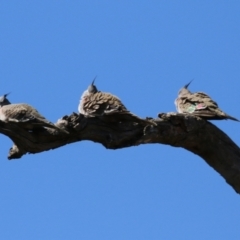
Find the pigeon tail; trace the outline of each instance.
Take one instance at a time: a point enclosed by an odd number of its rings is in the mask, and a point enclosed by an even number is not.
[[[231,116],[227,114],[226,115],[227,119],[229,119],[240,122],[238,119]]]
[[[224,115],[220,115],[210,111],[206,110],[202,110],[200,111],[196,111],[192,113],[190,114],[192,114],[199,117],[203,118],[207,120],[222,120],[226,119],[225,120],[229,119],[240,122],[239,120],[225,113]]]

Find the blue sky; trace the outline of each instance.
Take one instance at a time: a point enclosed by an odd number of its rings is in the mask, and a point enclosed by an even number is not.
[[[180,88],[194,78],[189,90],[206,92],[230,115],[240,119],[240,109],[238,108],[240,83],[240,1],[163,1],[23,1],[0,1],[0,95],[11,91],[10,100],[15,103],[25,102],[34,106],[45,116],[53,122],[64,115],[76,112],[80,96],[97,74],[96,84],[100,90],[115,93],[131,111],[142,117],[156,117],[159,112],[175,111],[174,100]],[[239,197],[220,175],[207,165],[200,157],[183,149],[157,144],[147,145],[117,150],[108,150],[99,144],[88,141],[76,143],[54,150],[34,155],[26,155],[19,160],[7,161],[7,155],[12,143],[7,137],[1,134],[0,163],[0,239],[91,239],[115,240],[136,239],[176,239],[185,240],[220,239],[240,240],[240,204]],[[213,121],[239,145],[240,124],[233,121]]]

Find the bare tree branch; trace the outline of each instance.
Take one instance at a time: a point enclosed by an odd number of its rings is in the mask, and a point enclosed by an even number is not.
[[[80,114],[73,113],[69,116],[65,116],[59,120],[55,125],[62,129],[60,131],[53,129],[47,128],[27,130],[26,124],[35,124],[32,120],[24,123],[0,122],[0,132],[10,138],[15,143],[9,152],[8,159],[17,159],[28,153],[37,153],[60,147],[75,142],[85,140],[89,140],[100,143],[108,149],[116,149],[150,143],[157,143],[170,145],[174,147],[181,147],[198,155],[202,158],[222,176],[234,189],[238,193],[240,193],[240,149],[228,136],[213,124],[200,118],[189,115],[178,114],[174,113],[160,114],[158,119],[141,119],[136,116],[116,114],[108,116],[102,117],[87,118]]]

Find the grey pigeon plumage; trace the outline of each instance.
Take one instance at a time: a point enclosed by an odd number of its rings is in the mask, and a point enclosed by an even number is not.
[[[119,98],[109,93],[98,91],[97,87],[94,84],[95,78],[92,83],[84,93],[82,94],[78,108],[79,113],[80,113],[86,116],[92,117],[99,116],[108,115],[116,113],[126,113],[131,114],[123,104]]]
[[[208,120],[217,120],[230,119],[235,121],[239,121],[239,120],[229,115],[224,112],[219,108],[217,103],[211,99],[208,95],[202,92],[191,93],[188,89],[188,87],[192,81],[191,81],[182,88],[180,90],[177,98],[175,101],[176,108],[178,113],[181,113],[192,114]]]
[[[28,129],[45,127],[52,128],[59,130],[61,130],[56,126],[45,118],[35,109],[31,106],[27,104],[23,103],[17,104],[11,104],[7,98],[8,93],[4,95],[0,97],[0,120],[4,122],[27,122],[32,120],[35,122],[27,126],[30,128]]]

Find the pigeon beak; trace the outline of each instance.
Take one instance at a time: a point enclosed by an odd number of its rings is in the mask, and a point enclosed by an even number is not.
[[[188,87],[194,79],[192,79],[189,83],[184,86],[184,88],[186,88],[187,90]]]

